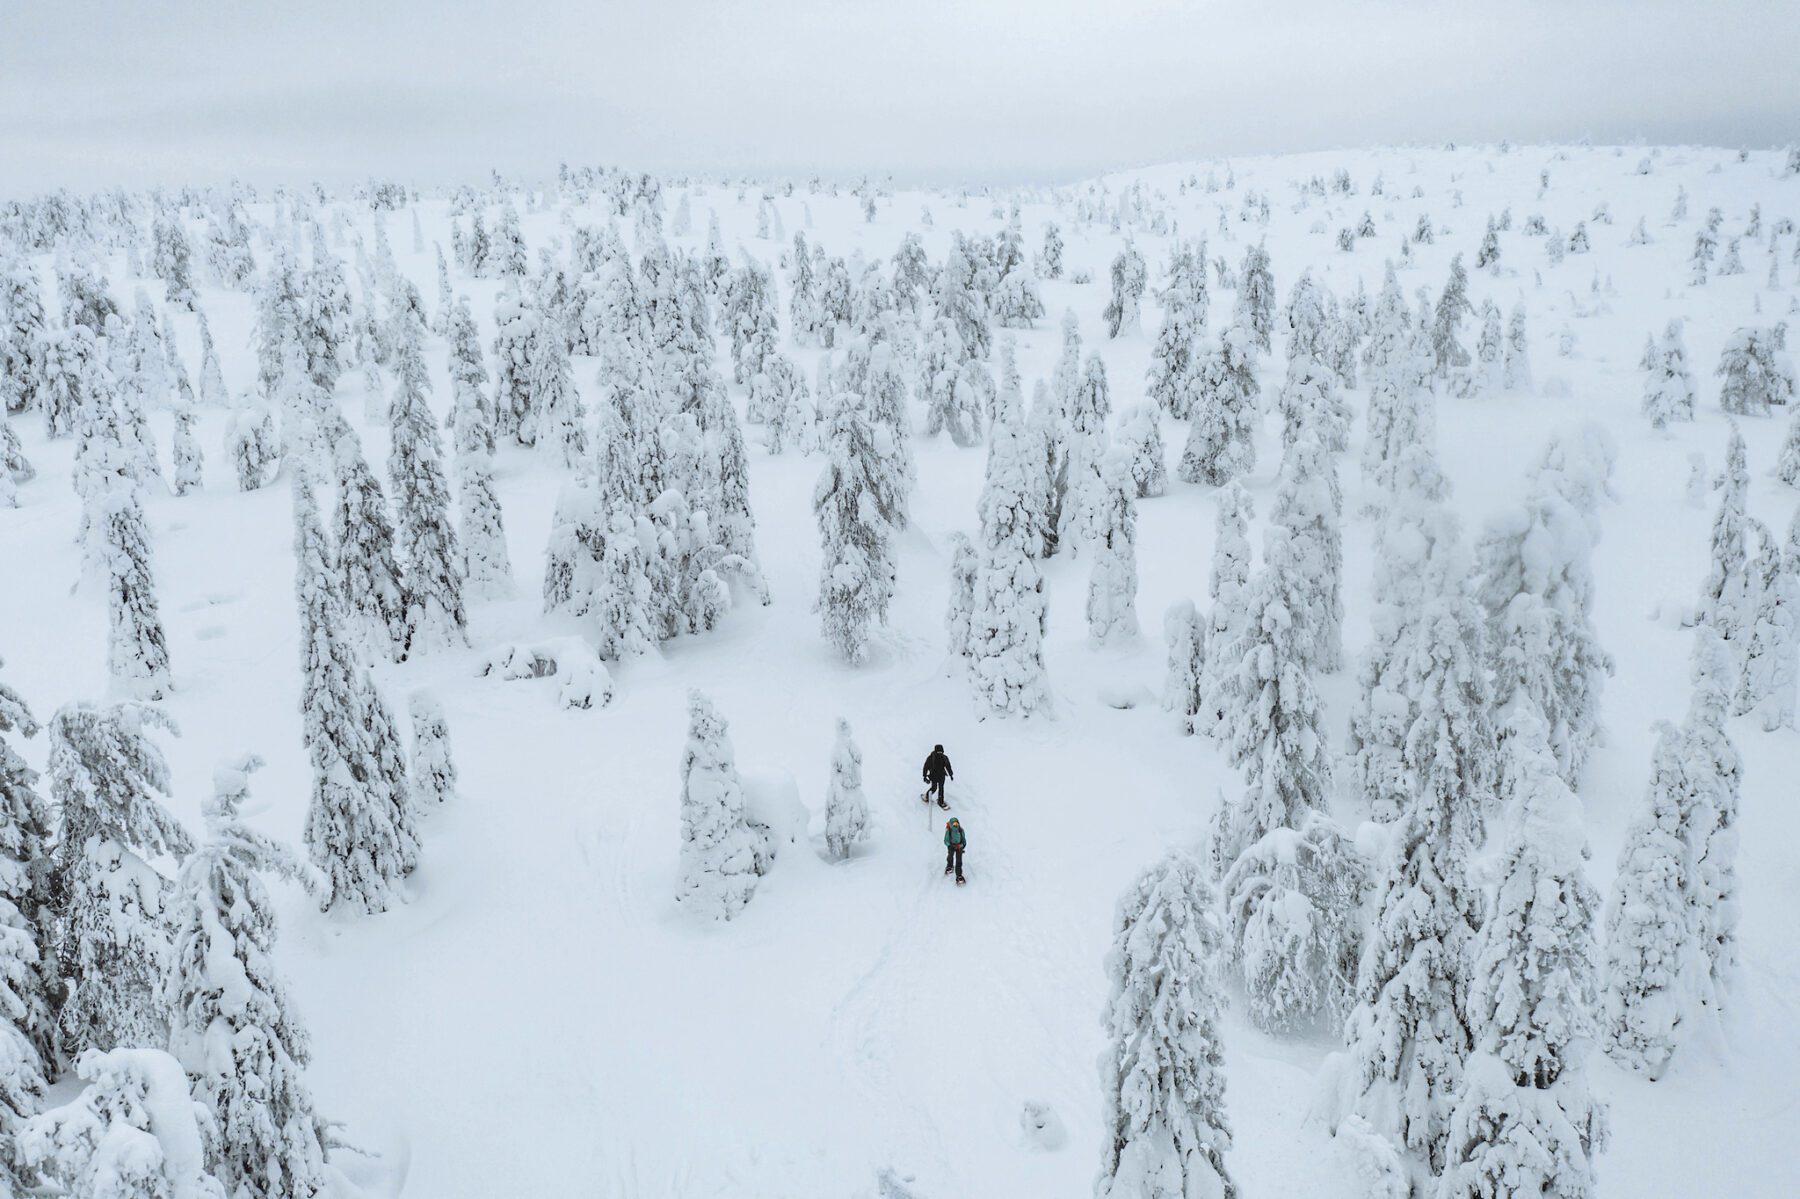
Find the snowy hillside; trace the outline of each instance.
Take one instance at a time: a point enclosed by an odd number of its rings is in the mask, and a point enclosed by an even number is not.
[[[414,695],[441,704],[456,772],[453,795],[416,810],[417,862],[386,911],[368,914],[269,875],[279,926],[271,955],[313,1044],[305,1085],[354,1151],[332,1153],[346,1186],[370,1196],[1078,1196],[1092,1194],[1112,1137],[1102,1072],[1116,908],[1142,874],[1178,847],[1192,850],[1215,906],[1214,813],[1245,802],[1228,735],[1189,734],[1169,707],[1165,612],[1185,600],[1209,623],[1220,487],[1182,480],[1189,422],[1157,408],[1167,492],[1121,501],[1135,516],[1135,564],[1095,545],[1107,504],[1076,514],[1056,554],[1017,553],[1044,580],[1043,702],[1032,715],[996,714],[991,695],[1032,707],[1030,678],[975,686],[946,629],[959,533],[981,552],[979,587],[1007,587],[983,538],[1015,514],[981,502],[991,451],[1043,458],[1032,394],[1057,373],[1067,312],[1111,393],[1081,462],[1143,430],[1172,254],[1204,241],[1194,338],[1226,376],[1225,329],[1254,341],[1246,252],[1265,245],[1273,289],[1271,345],[1246,351],[1258,389],[1245,542],[1258,573],[1277,512],[1321,511],[1326,463],[1342,484],[1341,665],[1303,643],[1323,748],[1298,726],[1252,769],[1308,774],[1372,886],[1350,928],[1373,927],[1398,837],[1358,785],[1350,735],[1375,624],[1407,618],[1375,588],[1485,614],[1482,535],[1547,488],[1588,489],[1518,543],[1524,577],[1591,565],[1591,627],[1613,670],[1597,691],[1599,737],[1555,716],[1543,757],[1514,747],[1487,785],[1520,800],[1472,816],[1480,841],[1451,882],[1484,912],[1504,910],[1508,880],[1581,876],[1598,892],[1578,961],[1552,972],[1605,984],[1607,910],[1627,829],[1645,808],[1659,721],[1688,718],[1696,637],[1775,612],[1762,668],[1773,697],[1725,725],[1743,763],[1735,851],[1735,943],[1705,999],[1684,995],[1673,1057],[1655,1082],[1576,1034],[1570,1051],[1611,1127],[1594,1165],[1600,1196],[1786,1196],[1799,1176],[1800,960],[1796,729],[1763,724],[1796,674],[1794,489],[1775,474],[1796,404],[1736,419],[1747,449],[1747,511],[1774,538],[1763,556],[1753,527],[1697,635],[1731,433],[1714,367],[1742,328],[1772,347],[1800,307],[1800,183],[1785,152],[1537,146],[1341,152],[1152,167],[1066,187],[994,194],[672,180],[648,198],[609,173],[446,194],[327,196],[199,191],[0,210],[0,275],[34,282],[50,329],[65,323],[60,281],[89,253],[129,332],[141,287],[194,384],[193,409],[170,381],[141,388],[160,477],[135,464],[167,654],[168,808],[199,842],[219,763],[257,753],[241,820],[304,858],[316,772],[304,731],[293,479],[306,457],[328,539],[339,538],[330,407],[345,417],[391,505],[391,399],[409,393],[404,279],[422,304],[424,397],[440,429],[458,394],[438,278],[469,299],[498,446],[465,464],[473,399],[441,437],[449,510],[468,543],[467,472],[490,462],[512,581],[464,588],[466,632],[444,611],[341,624],[342,651],[367,668],[410,745]],[[636,470],[616,415],[678,408],[654,347],[629,379],[618,342],[583,336],[563,290],[581,283],[603,311],[629,284],[652,296],[643,261],[659,235],[673,254],[763,265],[785,355],[808,394],[778,455],[734,370],[726,288],[709,287],[709,354],[745,440],[756,570],[717,566],[715,628],[665,639],[654,627],[667,594],[643,594],[646,653],[622,648],[615,613],[545,610],[547,550],[583,561],[567,517]],[[127,520],[75,436],[48,437],[42,403],[5,418],[36,474],[0,496],[0,675],[46,727],[62,705],[145,693],[143,661],[109,664],[109,568],[84,566],[83,513]],[[1332,1086],[1357,1008],[1277,1034],[1257,1026],[1241,975],[1221,951],[1191,982],[1218,1000],[1229,1174],[1244,1198],[1373,1196],[1367,1144],[1335,1135]],[[776,853],[742,906],[684,875],[682,821],[691,688],[727,722],[737,772]],[[1450,489],[1440,508],[1404,492],[1367,443],[1387,265],[1396,279],[1419,388],[1402,388]],[[295,400],[302,348],[268,362],[271,263],[311,268],[336,255],[349,305],[333,392]],[[535,360],[518,386],[539,444],[510,436],[495,338],[503,320],[553,321],[566,308],[580,414]],[[846,280],[884,351],[847,328],[829,353],[794,323],[798,236],[825,253],[815,297]],[[843,608],[817,613],[823,547],[813,496],[831,467],[846,539],[887,537],[894,584],[884,622],[856,616],[880,592],[882,550],[840,554]],[[841,717],[860,748],[868,831],[841,862],[827,852],[825,807]],[[282,423],[317,418],[314,443],[286,427],[280,477],[245,492],[225,443],[261,396]],[[1645,341],[1676,323],[1697,391],[1692,416],[1655,429],[1645,413]],[[1412,502],[1460,517],[1460,559],[1377,560],[1384,514]],[[1348,406],[1347,444],[1332,450],[1330,403],[1295,404],[1300,464],[1281,485],[1290,341],[1318,336],[1316,396]],[[992,350],[931,340],[957,299],[945,263],[968,269],[981,304],[1042,312],[1012,328],[978,310]],[[1457,260],[1466,272],[1465,366],[1438,370],[1428,327]],[[854,471],[895,452],[891,418],[917,466],[897,529]],[[1095,563],[1135,577],[1135,638],[1117,609],[1104,645],[1089,635]],[[718,450],[721,415],[700,403],[696,438],[652,428],[630,444],[671,463]],[[523,280],[453,252],[480,216],[500,260],[510,207],[529,255]],[[166,300],[153,226],[170,222],[191,246],[193,309]],[[1140,321],[1108,336],[1116,260],[1132,246],[1147,276]],[[933,361],[955,406],[974,393],[980,436],[928,435]],[[940,742],[954,763],[949,814],[921,805],[920,761]],[[209,224],[228,242],[237,212],[255,269],[236,284],[218,276]],[[981,272],[1017,213],[1024,251],[1011,282]],[[688,781],[695,810],[732,791],[725,766],[705,758]],[[175,434],[191,415],[200,486],[176,496]],[[1321,578],[1323,536],[1292,538],[1296,595]],[[1526,629],[1509,670],[1532,676],[1563,643]],[[967,887],[941,873],[947,817],[967,829]],[[903,299],[895,253],[916,234],[925,286]],[[1,735],[50,785],[48,730],[26,739]],[[205,315],[225,393],[207,394],[198,312]],[[884,378],[905,384],[898,416],[868,415]],[[1320,324],[1287,316],[1308,271]],[[321,607],[362,604],[381,584],[373,574]],[[1701,282],[1691,261],[1716,209],[1715,247]],[[69,1069],[37,1106],[69,1102],[83,1085]],[[115,346],[112,386],[131,386],[132,348]],[[834,408],[860,360],[867,399]],[[725,513],[680,528],[739,538]],[[0,337],[19,309],[17,285],[0,296]],[[1573,774],[1579,805],[1558,807],[1560,773]],[[1059,278],[1044,255],[1050,225],[1062,243]],[[1034,1103],[1064,1135],[1027,1129]],[[606,264],[583,281],[583,246]],[[168,880],[180,864],[144,850]]]

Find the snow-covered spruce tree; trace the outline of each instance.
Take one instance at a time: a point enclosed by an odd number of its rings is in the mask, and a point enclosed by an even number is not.
[[[170,478],[170,485],[176,496],[185,495],[200,489],[203,483],[203,455],[194,431],[195,419],[193,399],[191,392],[174,400],[172,407],[173,427],[171,446],[173,461],[173,472]],[[185,386],[186,381],[184,373],[181,380]]]
[[[984,486],[977,503],[983,549],[991,549],[1003,542],[1012,542],[1034,557],[1044,541],[1047,516],[1041,507],[1047,488],[1042,476],[1043,451],[1034,429],[1028,429],[1014,416],[996,424],[986,465]]]
[[[89,497],[89,504],[103,524],[102,538],[109,616],[108,669],[116,690],[135,698],[160,700],[170,688],[168,653],[156,593],[149,532],[134,483],[113,471],[98,472],[100,493]]]
[[[1511,798],[1494,903],[1472,952],[1469,1011],[1477,1044],[1464,1068],[1448,1131],[1441,1193],[1446,1196],[1537,1194],[1583,1199],[1595,1193],[1594,1159],[1607,1140],[1605,1108],[1588,1089],[1583,1059],[1595,1029],[1598,947],[1593,926],[1600,899],[1583,874],[1587,848],[1580,802],[1563,781],[1545,744],[1541,722],[1529,711],[1519,711],[1507,739],[1506,788]]]
[[[955,232],[936,282],[936,316],[950,319],[957,331],[966,359],[984,360],[989,356],[992,338],[989,323],[989,295],[991,282],[984,256],[961,232]]]
[[[399,381],[388,411],[392,436],[388,471],[397,512],[398,545],[407,580],[404,652],[407,656],[436,647],[466,642],[466,615],[462,594],[463,559],[455,526],[451,523],[449,496],[443,473],[441,440],[427,400],[428,385],[415,330],[397,346],[395,372]]]
[[[1103,314],[1108,326],[1108,336],[1115,339],[1124,334],[1135,332],[1140,324],[1142,298],[1148,285],[1147,266],[1134,244],[1128,240],[1110,265],[1111,296]]]
[[[47,436],[54,438],[67,436],[77,431],[89,402],[97,390],[106,391],[111,383],[92,333],[83,325],[68,325],[63,327],[48,326],[37,341],[39,378],[36,394],[38,407],[42,410]]]
[[[1480,310],[1481,329],[1478,337],[1473,390],[1488,391],[1499,389],[1504,385],[1504,363],[1505,343],[1500,313],[1497,305],[1490,299],[1484,301]]]
[[[1723,1011],[1736,971],[1737,882],[1736,878],[1737,824],[1742,770],[1740,756],[1726,729],[1735,672],[1730,650],[1707,625],[1696,630],[1691,673],[1693,692],[1683,727],[1683,749],[1689,811],[1685,824],[1690,860],[1693,864],[1691,910],[1702,962],[1696,967],[1695,987],[1705,1007],[1715,1016]]]
[[[174,959],[162,993],[171,1015],[170,1053],[184,1066],[217,1132],[207,1154],[207,1165],[233,1199],[307,1199],[324,1191],[326,1126],[316,1113],[301,1073],[310,1056],[310,1043],[272,958],[277,920],[262,875],[311,882],[305,866],[291,850],[247,826],[239,815],[251,772],[263,764],[257,756],[247,755],[222,763],[215,771],[215,792],[205,811],[209,837],[182,866],[173,903]]]
[[[1488,614],[1488,644],[1497,706],[1528,702],[1546,722],[1548,742],[1571,786],[1577,781],[1600,732],[1600,694],[1613,662],[1599,643],[1592,617],[1594,583],[1590,564],[1597,522],[1563,497],[1551,482],[1558,472],[1542,473],[1521,509],[1491,520],[1478,546],[1481,601]]]
[[[1314,280],[1311,271],[1306,270],[1295,283],[1283,314],[1289,333],[1285,349],[1287,361],[1313,359],[1323,363],[1330,355],[1330,330],[1329,305],[1333,303],[1328,290]]]
[[[923,351],[919,361],[919,391],[927,406],[926,436],[933,436],[947,431],[955,444],[965,448],[981,442],[982,414],[979,406],[970,406],[970,393],[962,384],[965,360],[962,344],[953,322],[946,317],[937,317],[926,330]]]
[[[77,1057],[82,1050],[163,1044],[168,1025],[157,995],[170,957],[165,907],[169,884],[146,860],[163,853],[180,859],[193,849],[188,834],[155,796],[170,789],[167,763],[148,733],[159,728],[173,732],[173,724],[156,709],[129,703],[105,707],[73,702],[58,710],[48,728],[50,795],[60,819],[50,865],[55,941],[53,953],[64,989],[58,1020],[59,1050],[64,1059]]]
[[[987,710],[1000,715],[1028,716],[1049,709],[1050,699],[1042,652],[1045,612],[1042,576],[1020,537],[989,538],[981,557],[976,579],[975,603],[970,629],[969,676],[977,698]]]
[[[1303,566],[1289,530],[1276,523],[1266,530],[1263,566],[1246,590],[1243,619],[1230,643],[1208,647],[1208,661],[1216,662],[1218,689],[1213,698],[1223,716],[1227,754],[1232,764],[1244,770],[1245,788],[1239,800],[1221,805],[1215,817],[1212,844],[1212,874],[1220,878],[1242,852],[1276,827],[1298,828],[1307,813],[1325,808],[1330,776],[1318,697],[1311,679],[1312,642],[1306,623],[1295,615],[1307,604]]]
[[[1207,319],[1206,265],[1203,246],[1198,253],[1189,243],[1177,243],[1167,269],[1167,283],[1161,295],[1165,315],[1153,351],[1148,376],[1149,398],[1176,419],[1186,419],[1192,410],[1198,375],[1197,341],[1204,332]]]
[[[708,698],[695,689],[688,694],[688,736],[682,759],[680,878],[675,899],[706,918],[730,920],[741,912],[755,892],[758,878],[765,873],[773,852],[760,831],[746,821],[743,791],[725,721]]]
[[[409,698],[409,709],[413,731],[408,772],[413,804],[416,810],[429,810],[448,801],[456,793],[457,769],[451,752],[449,728],[440,702],[427,691],[417,690]]]
[[[1702,585],[1695,620],[1707,622],[1740,658],[1748,635],[1750,589],[1749,585],[1746,511],[1749,480],[1745,447],[1741,432],[1734,426],[1728,443],[1725,467],[1720,480],[1720,498],[1711,533],[1710,570]]]
[[[971,634],[980,559],[974,545],[964,533],[956,532],[951,535],[951,585],[945,620],[950,654],[957,667],[966,666],[971,650]]]
[[[1162,706],[1176,714],[1178,727],[1185,734],[1196,733],[1195,718],[1202,709],[1206,643],[1206,626],[1193,602],[1183,599],[1170,606],[1164,618],[1164,627],[1167,665]]]
[[[1303,627],[1306,663],[1309,669],[1328,674],[1342,668],[1342,594],[1343,556],[1341,518],[1342,500],[1335,459],[1316,437],[1307,432],[1285,454],[1271,521],[1287,530],[1298,575],[1294,597],[1298,605],[1290,609],[1289,616]]]
[[[1275,285],[1266,246],[1260,243],[1247,247],[1239,273],[1239,285],[1234,322],[1246,330],[1248,344],[1264,354],[1270,352],[1276,303]]]
[[[1507,389],[1526,389],[1533,385],[1524,307],[1522,301],[1514,305],[1509,317],[1506,346],[1503,361],[1503,380]]]
[[[1797,385],[1795,369],[1780,345],[1780,335],[1776,329],[1742,327],[1726,341],[1715,375],[1721,379],[1720,405],[1725,412],[1735,415],[1768,415],[1771,407],[1786,405],[1794,401]]]
[[[870,624],[884,621],[896,582],[892,543],[894,524],[882,510],[881,497],[887,465],[880,452],[863,395],[845,390],[828,397],[824,450],[828,461],[814,492],[813,505],[822,543],[820,587],[816,603],[825,636],[847,663],[857,664],[866,659]]]
[[[825,835],[828,851],[834,859],[843,860],[850,856],[856,843],[866,836],[869,822],[868,804],[862,788],[862,754],[854,740],[849,722],[840,716],[837,722],[825,808]]]
[[[1129,642],[1136,640],[1139,630],[1136,608],[1137,582],[1135,488],[1131,473],[1132,459],[1115,448],[1104,460],[1087,600],[1087,617],[1091,642],[1097,646]]]
[[[1797,674],[1800,670],[1800,512],[1789,526],[1784,544],[1776,545],[1770,537],[1759,555],[1757,574],[1760,583],[1737,705],[1745,711],[1757,711],[1764,731],[1795,727]]]
[[[381,704],[343,630],[346,618],[332,552],[310,487],[302,476],[294,484],[296,588],[300,619],[303,736],[313,768],[313,789],[304,832],[310,858],[326,880],[322,902],[326,911],[382,912],[394,901],[399,884],[417,858],[417,841],[404,773],[391,770],[371,730],[386,722],[384,711],[371,720],[370,708]]]
[[[1333,373],[1317,359],[1310,356],[1290,358],[1285,380],[1278,398],[1278,407],[1282,416],[1284,448],[1289,448],[1305,433],[1320,439],[1323,449],[1335,454],[1347,450],[1351,415],[1350,410],[1338,393]]]
[[[501,596],[511,591],[512,572],[499,499],[493,483],[492,457],[496,446],[492,409],[486,393],[487,374],[467,297],[461,297],[447,318],[453,403],[447,422],[452,434],[465,585],[473,594],[484,597]]]
[[[1001,232],[994,244],[996,277],[993,290],[994,317],[1003,328],[1028,328],[1044,316],[1045,310],[1039,291],[1037,277],[1030,261],[1024,250],[1018,210],[1015,206],[1008,224]]]
[[[1162,496],[1167,490],[1166,449],[1159,426],[1156,407],[1147,403],[1141,403],[1126,411],[1117,430],[1116,444],[1128,457],[1135,498],[1141,499]]]
[[[1100,535],[1099,523],[1104,494],[1103,468],[1108,449],[1108,421],[1111,410],[1110,393],[1103,361],[1097,353],[1090,353],[1074,393],[1065,437],[1066,481],[1057,542],[1073,551],[1090,546]]]
[[[806,448],[802,441],[810,393],[804,379],[789,357],[778,351],[772,351],[764,358],[764,369],[750,379],[748,404],[758,412],[764,424],[764,444],[770,455],[780,455],[790,444]]]
[[[536,424],[528,420],[534,405],[533,372],[533,345],[537,336],[538,316],[524,296],[504,291],[496,301],[495,310],[496,331],[493,346],[495,390],[492,408],[494,435],[512,437],[524,445]],[[466,350],[457,356],[466,357]]]
[[[1189,434],[1177,472],[1182,481],[1220,487],[1248,473],[1255,465],[1254,432],[1258,418],[1257,405],[1260,391],[1247,332],[1242,326],[1232,325],[1215,341],[1208,340],[1201,351],[1202,365],[1200,389],[1190,421]]]
[[[1351,712],[1348,749],[1354,793],[1361,797],[1373,819],[1386,824],[1398,818],[1411,793],[1412,782],[1403,762],[1403,746],[1417,711],[1415,697],[1408,696],[1409,656],[1419,648],[1420,623],[1427,599],[1428,566],[1441,543],[1454,543],[1460,535],[1455,519],[1442,504],[1448,489],[1429,450],[1417,446],[1409,448],[1395,475],[1394,499],[1376,533],[1370,639],[1358,671],[1359,696]]]
[[[1442,1169],[1452,1101],[1460,1084],[1462,1064],[1472,1046],[1468,986],[1471,946],[1482,921],[1481,896],[1470,877],[1470,862],[1481,837],[1483,814],[1492,808],[1497,756],[1491,719],[1492,697],[1484,668],[1481,613],[1461,587],[1468,573],[1465,554],[1449,543],[1433,559],[1424,610],[1406,688],[1418,697],[1418,710],[1405,739],[1401,761],[1414,785],[1378,866],[1374,924],[1368,934],[1358,973],[1358,1006],[1347,1025],[1356,1094],[1352,1109],[1436,1172]]]
[[[55,963],[51,953],[55,928],[51,899],[50,816],[35,788],[36,776],[6,739],[8,735],[34,736],[38,727],[28,708],[12,688],[0,682],[0,1183],[23,1188],[36,1181],[12,1150],[22,1121],[39,1108],[54,1061],[56,1035],[51,999],[55,986]]]
[[[1217,979],[1218,933],[1213,912],[1214,896],[1197,861],[1179,850],[1145,872],[1119,902],[1113,924],[1113,945],[1105,963],[1111,986],[1104,1019],[1109,1044],[1101,1063],[1107,1137],[1095,1193],[1098,1199],[1235,1199],[1238,1192],[1223,1159],[1232,1143],[1224,1106],[1224,1064],[1218,1029],[1220,1010]]]
[[[1431,341],[1435,373],[1438,378],[1447,381],[1455,394],[1464,394],[1467,390],[1467,373],[1471,360],[1468,350],[1459,342],[1462,318],[1475,314],[1467,293],[1467,276],[1459,254],[1452,259],[1449,277],[1433,311]]]
[[[245,405],[231,411],[226,428],[225,447],[231,457],[240,491],[258,490],[271,480],[279,454],[279,444],[272,415],[267,406],[258,402],[246,400]]]
[[[1621,1066],[1660,1079],[1691,1020],[1689,973],[1701,959],[1691,908],[1693,862],[1688,846],[1686,823],[1689,807],[1682,735],[1672,724],[1659,721],[1644,803],[1627,830],[1607,911],[1604,1017],[1599,1039],[1606,1053]]]
[[[347,421],[337,420],[332,435],[337,491],[331,531],[337,555],[336,569],[347,613],[361,618],[384,654],[397,660],[405,654],[406,589],[394,550],[394,529],[385,495],[363,455],[359,438]]]
[[[49,331],[36,274],[23,257],[11,254],[0,255],[0,412],[13,413],[26,411],[38,405],[38,391],[43,382],[42,340]]]
[[[1366,880],[1362,860],[1351,843],[1325,815],[1308,812],[1297,829],[1281,825],[1246,847],[1224,877],[1222,886],[1230,957],[1243,982],[1251,1021],[1266,1032],[1281,1033],[1302,1027],[1321,1016],[1340,1023],[1348,1014],[1353,1000],[1362,933],[1359,911]]]
[[[526,411],[518,414],[517,435],[520,441],[547,449],[572,470],[581,464],[587,455],[586,416],[572,373],[563,323],[542,312],[545,306],[541,298],[536,307],[541,312],[527,346],[530,404]]]
[[[227,1199],[223,1186],[206,1168],[218,1133],[205,1106],[193,1098],[187,1074],[171,1055],[157,1047],[120,1047],[107,1052],[87,1050],[75,1062],[75,1074],[89,1084],[68,1103],[31,1118],[19,1137],[19,1154],[28,1167],[54,1181],[66,1199]]]
[[[1204,668],[1201,681],[1201,710],[1193,731],[1211,734],[1217,730],[1225,714],[1220,698],[1227,681],[1234,678],[1241,661],[1230,656],[1245,622],[1247,594],[1252,574],[1252,552],[1248,534],[1254,511],[1252,499],[1240,484],[1232,483],[1221,489],[1215,521],[1215,539],[1208,587],[1212,606],[1205,625]]]
[[[1653,427],[1660,430],[1673,422],[1693,420],[1696,394],[1695,384],[1689,368],[1679,320],[1670,320],[1660,345],[1653,341],[1656,351],[1646,382],[1643,411],[1650,419]]]

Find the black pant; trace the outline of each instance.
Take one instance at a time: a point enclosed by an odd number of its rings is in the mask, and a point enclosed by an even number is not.
[[[947,845],[947,851],[945,873],[950,873],[953,868],[956,878],[960,881],[964,878],[962,865],[965,846],[961,844]]]
[[[928,801],[934,796],[939,803],[943,803],[945,796],[944,792],[945,780],[944,776],[931,777],[926,778],[927,786],[926,796]]]

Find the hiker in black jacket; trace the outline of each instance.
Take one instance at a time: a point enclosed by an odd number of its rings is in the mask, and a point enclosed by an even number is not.
[[[944,750],[943,746],[939,743],[925,760],[922,772],[923,780],[928,785],[924,798],[928,804],[934,795],[940,808],[948,808],[944,790],[946,778],[954,778],[954,772],[950,760]]]

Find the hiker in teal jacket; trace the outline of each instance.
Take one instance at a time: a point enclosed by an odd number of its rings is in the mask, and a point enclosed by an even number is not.
[[[965,882],[963,872],[963,856],[967,841],[966,835],[957,818],[951,818],[945,826],[944,841],[947,850],[944,874],[948,875],[954,870],[957,883]]]

